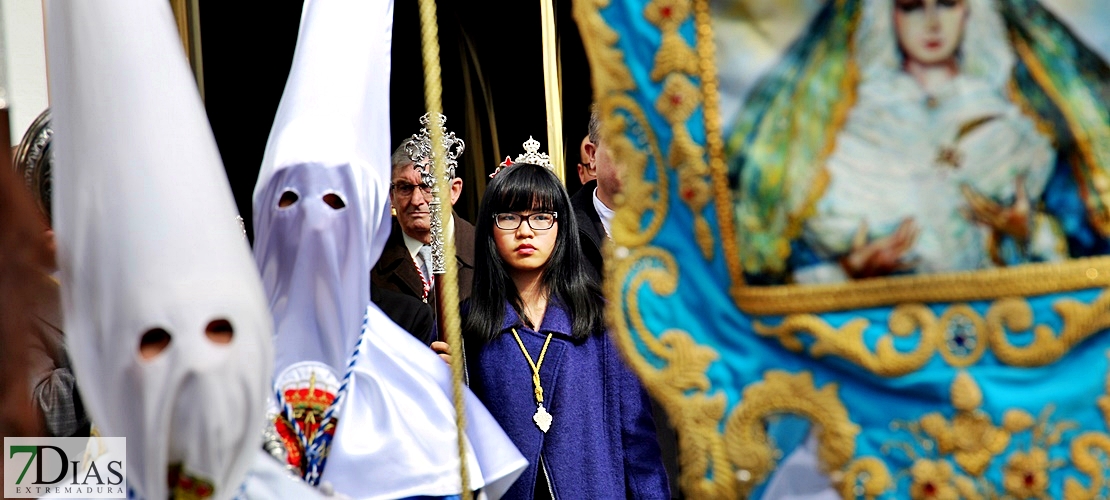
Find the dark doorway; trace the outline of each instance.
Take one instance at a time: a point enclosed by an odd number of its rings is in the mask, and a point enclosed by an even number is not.
[[[540,4],[536,2],[470,2],[439,0],[438,7],[444,108],[448,128],[468,143],[459,167],[464,180],[464,193],[455,209],[465,218],[472,220],[488,175],[505,156],[523,153],[522,143],[533,135],[548,151],[542,65]],[[303,1],[269,2],[263,15],[234,3],[200,0],[200,18],[207,111],[240,212],[251,227],[251,197],[272,122],[290,68]],[[417,1],[396,1],[394,11],[394,36],[391,75],[391,129],[394,144],[419,131],[418,119],[424,112],[424,84]],[[580,141],[586,133],[591,97],[589,71],[578,30],[571,16],[571,0],[555,1],[562,73],[563,131],[568,189],[572,193],[580,186],[575,169]]]

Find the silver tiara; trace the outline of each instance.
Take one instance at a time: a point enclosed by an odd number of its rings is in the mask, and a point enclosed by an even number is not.
[[[432,185],[431,181],[433,160],[432,142],[428,125],[432,118],[430,113],[425,113],[419,120],[422,127],[419,133],[412,136],[410,141],[406,144],[405,149],[409,159],[413,161],[414,167],[420,171],[426,183]],[[435,118],[443,129],[443,137],[442,142],[445,155],[444,161],[447,178],[454,178],[459,158],[465,149],[465,143],[461,138],[457,138],[454,132],[448,132],[445,127],[446,117],[442,114],[436,113]]]
[[[515,160],[507,156],[504,160],[489,177],[492,178],[503,168],[518,163],[525,163],[539,165],[553,170],[553,166],[547,153],[540,153],[539,150],[541,144],[531,136],[523,144],[525,153],[516,157]]]

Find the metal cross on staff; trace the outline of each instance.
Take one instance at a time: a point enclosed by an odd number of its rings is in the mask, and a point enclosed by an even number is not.
[[[430,270],[435,277],[448,273],[447,255],[449,247],[453,251],[453,241],[447,241],[444,217],[450,217],[451,205],[447,203],[445,215],[443,200],[447,187],[455,176],[457,161],[465,149],[465,143],[452,132],[448,133],[444,127],[446,118],[443,114],[426,113],[419,119],[422,127],[418,134],[414,134],[406,145],[406,153],[421,175],[423,183],[431,187],[431,199],[429,203],[431,243],[432,248]],[[444,340],[444,305],[443,295],[447,280],[435,279],[435,290],[437,322],[441,340]],[[437,150],[442,151],[442,166],[437,175]],[[442,149],[434,147],[433,137],[437,135],[442,137],[439,145]]]

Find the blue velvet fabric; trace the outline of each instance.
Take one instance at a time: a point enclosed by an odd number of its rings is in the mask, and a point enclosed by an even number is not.
[[[486,345],[467,351],[471,387],[529,462],[529,466],[506,494],[507,499],[532,499],[541,457],[557,498],[573,499],[640,498],[670,498],[667,477],[661,460],[648,398],[639,381],[626,366],[606,333],[598,333],[581,340],[571,339],[571,319],[563,305],[552,301],[548,307],[538,332],[524,326],[514,309],[507,304],[502,333]],[[548,333],[554,334],[539,369],[545,408],[554,417],[549,432],[543,433],[532,420],[537,409],[530,366],[512,333],[514,328],[534,361],[538,359]]]

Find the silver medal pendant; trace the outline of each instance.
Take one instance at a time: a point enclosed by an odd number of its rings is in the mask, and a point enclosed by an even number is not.
[[[552,422],[552,415],[546,411],[542,404],[539,404],[536,412],[532,418],[540,430],[545,433],[549,430]]]

